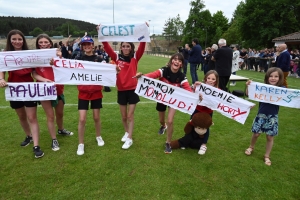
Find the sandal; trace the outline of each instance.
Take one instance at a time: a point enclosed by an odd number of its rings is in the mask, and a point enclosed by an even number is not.
[[[255,148],[250,147],[245,150],[245,154],[249,156],[250,155],[251,155],[254,149]]]
[[[271,161],[269,157],[264,157],[265,164],[269,166],[271,166]]]
[[[201,145],[200,150],[199,149],[198,154],[203,155],[204,155],[207,149],[207,146]]]

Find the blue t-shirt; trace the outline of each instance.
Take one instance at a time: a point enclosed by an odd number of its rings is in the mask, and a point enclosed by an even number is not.
[[[259,102],[259,108],[258,113],[264,114],[267,115],[277,115],[279,111],[279,106],[277,105],[267,103],[261,102]]]

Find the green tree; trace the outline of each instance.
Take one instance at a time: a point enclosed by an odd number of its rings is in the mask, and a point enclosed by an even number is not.
[[[218,11],[212,16],[211,21],[211,26],[212,30],[215,30],[215,32],[214,34],[211,30],[212,35],[213,33],[210,43],[217,43],[219,39],[220,39],[223,34],[229,27],[228,20],[224,15],[222,11]]]
[[[201,0],[195,0],[190,2],[191,7],[190,10],[188,18],[185,23],[185,26],[183,30],[183,42],[186,43],[191,43],[192,38],[198,38],[200,42],[200,43],[204,44],[207,39],[207,32],[209,32],[211,25],[211,15],[209,11],[207,10],[204,11],[205,6],[203,1]]]
[[[30,35],[35,37],[39,35],[40,34],[44,33],[44,32],[41,28],[37,27],[32,30],[34,31],[29,32]]]
[[[242,39],[245,40],[245,46],[260,47],[269,47],[274,46],[272,39],[277,37],[299,31],[300,27],[300,1],[288,0],[263,0],[265,1],[257,0],[246,0],[244,4],[241,9],[241,13],[242,17],[238,18]]]
[[[165,25],[163,29],[163,36],[165,36],[169,42],[174,41],[181,41],[182,37],[182,33],[184,25],[184,23],[180,20],[180,16],[179,14],[174,18],[169,18],[165,23]]]

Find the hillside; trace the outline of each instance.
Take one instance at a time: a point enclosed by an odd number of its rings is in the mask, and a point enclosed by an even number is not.
[[[9,17],[4,16],[0,16],[0,36],[6,36],[11,29],[17,29],[21,31],[26,35],[30,35],[29,33],[38,27],[44,32],[50,35],[62,35],[67,36],[68,31],[80,32],[81,31],[86,32],[90,32],[95,31],[96,24],[94,24],[87,22],[77,20],[62,18],[45,18],[21,17],[7,16]],[[71,30],[62,30],[65,28]],[[82,35],[81,32],[79,35]]]

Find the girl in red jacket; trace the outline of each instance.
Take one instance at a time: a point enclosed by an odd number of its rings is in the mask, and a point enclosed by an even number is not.
[[[78,97],[79,122],[78,127],[78,131],[79,143],[77,153],[77,155],[84,155],[84,136],[86,120],[87,111],[89,106],[89,102],[91,103],[90,107],[93,111],[93,117],[95,126],[96,134],[96,140],[99,146],[103,146],[104,142],[101,136],[101,129],[100,112],[100,108],[102,108],[102,90],[103,86],[99,85],[78,85],[77,87],[79,92]],[[82,38],[80,44],[83,51],[85,54],[77,59],[80,60],[95,62],[101,62],[100,58],[93,53],[94,41],[88,36]]]
[[[184,62],[184,58],[182,54],[180,53],[175,53],[170,59],[167,65],[167,66],[161,68],[151,73],[145,74],[145,76],[149,77],[154,79],[159,78],[159,80],[175,86],[180,87],[184,89],[192,92],[191,88],[185,75],[181,70],[181,68]],[[165,122],[165,113],[167,106],[163,104],[159,103],[157,103],[156,109],[158,112],[160,124],[160,128],[158,132],[160,134],[164,134],[165,130],[167,130],[167,138],[165,146],[165,153],[172,153],[172,149],[171,148],[170,143],[172,139],[173,129],[173,121],[175,114],[176,110],[173,108],[169,107],[168,112],[167,122]],[[137,79],[138,78],[143,74],[139,72],[139,73],[136,74]]]
[[[47,123],[49,132],[52,139],[52,150],[55,151],[59,150],[59,144],[56,137],[55,124],[54,122],[56,117],[56,121],[58,128],[57,134],[61,135],[65,135],[70,136],[74,133],[63,128],[63,113],[65,101],[63,92],[64,90],[64,86],[62,85],[56,85],[57,95],[57,100],[51,101],[52,100],[41,101],[41,104],[46,114],[47,118]],[[53,82],[54,80],[54,75],[52,67],[48,66],[50,67],[42,67],[36,68],[34,72],[33,71],[33,76],[37,81],[42,82]],[[41,34],[37,36],[36,43],[36,48],[39,49],[46,49],[51,48],[53,47],[53,43],[49,36],[46,34]],[[55,115],[54,113],[53,106],[55,110]]]
[[[142,41],[139,45],[137,52],[133,52],[135,47],[133,43],[129,42],[121,42],[121,47],[120,54],[115,53],[111,47],[108,42],[103,42],[104,48],[105,50],[111,58],[117,65],[121,69],[117,76],[118,100],[119,105],[122,118],[123,128],[124,126],[125,133],[121,140],[124,143],[122,147],[124,149],[128,149],[133,143],[132,136],[134,124],[134,112],[137,104],[140,100],[138,95],[134,92],[137,85],[137,80],[133,77],[136,75],[138,62],[141,58],[144,52],[146,43]]]
[[[33,140],[34,145],[33,150],[36,158],[40,158],[44,155],[43,151],[39,148],[39,127],[37,117],[37,101],[10,101],[10,105],[16,112],[18,116],[21,125],[26,135],[25,140],[21,144],[21,146],[26,146],[30,144]],[[28,50],[28,48],[24,35],[21,31],[17,30],[13,30],[8,33],[5,51],[15,51]],[[33,78],[32,78],[31,74],[33,70],[31,67],[27,69],[22,69],[8,72],[9,77],[8,78],[8,82],[34,82]],[[4,87],[8,85],[5,80],[5,73],[0,71],[0,87]]]

